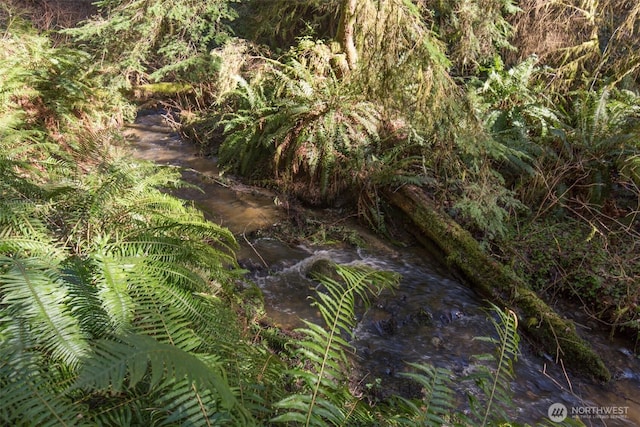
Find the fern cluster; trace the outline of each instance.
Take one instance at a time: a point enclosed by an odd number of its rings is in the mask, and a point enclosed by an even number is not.
[[[222,364],[240,338],[235,314],[221,298],[221,285],[231,279],[229,268],[235,265],[233,251],[236,242],[228,231],[205,221],[200,213],[161,192],[149,182],[166,185],[166,177],[148,176],[150,169],[128,171],[118,178],[116,171],[98,173],[112,183],[120,178],[119,185],[69,188],[56,194],[45,190],[40,198],[31,197],[27,202],[2,201],[0,277],[0,295],[2,299],[2,385],[17,390],[10,399],[1,401],[4,423],[13,423],[26,419],[54,420],[58,417],[75,418],[79,412],[71,403],[84,402],[81,414],[87,422],[105,414],[123,419],[133,416],[143,417],[139,424],[152,425],[152,420],[229,419],[238,416],[234,390],[224,378],[226,367]],[[60,402],[59,408],[51,405],[23,406],[33,399],[36,388],[45,401]],[[91,402],[103,395],[105,400],[97,408]],[[153,407],[165,408],[159,415],[147,410]]]
[[[286,191],[306,201],[315,204],[327,204],[346,194],[355,194],[366,217],[381,227],[382,221],[376,217],[379,202],[376,192],[379,187],[410,178],[419,167],[420,159],[417,155],[423,137],[406,125],[399,132],[385,115],[383,106],[367,100],[349,81],[339,78],[339,56],[323,43],[304,40],[282,61],[267,61],[268,67],[250,82],[240,79],[238,90],[229,97],[237,108],[222,119],[226,137],[219,150],[221,162],[226,168],[254,178],[275,177]],[[405,132],[403,144],[394,144],[400,132]]]
[[[430,184],[433,192],[451,200],[462,218],[491,238],[503,236],[507,219],[518,204],[498,173],[484,163],[491,157],[523,156],[515,149],[508,149],[505,144],[495,144],[464,100],[450,73],[451,63],[446,55],[446,47],[428,27],[425,5],[399,1],[363,2],[357,6],[358,23],[357,44],[362,65],[350,68],[338,41],[325,42],[308,37],[299,39],[298,44],[277,60],[265,59],[261,68],[238,76],[239,89],[226,100],[232,111],[222,119],[225,133],[219,152],[221,162],[230,170],[261,179],[275,178],[288,193],[313,204],[330,204],[342,198],[352,200],[360,215],[375,229],[385,232],[385,209],[381,190],[405,184]]]
[[[131,161],[114,150],[109,139],[93,146],[91,154],[103,156],[98,160],[87,157],[86,147],[66,143],[85,139],[70,130],[85,130],[84,117],[108,113],[103,104],[77,104],[94,98],[97,89],[89,85],[74,93],[72,84],[83,64],[64,61],[83,56],[49,47],[45,38],[13,24],[4,34],[3,45],[19,57],[24,52],[51,53],[50,59],[32,57],[30,62],[18,65],[10,55],[0,58],[0,67],[10,71],[0,84],[2,120],[0,160],[0,350],[0,418],[2,425],[149,425],[173,423],[210,424],[250,424],[253,418],[239,401],[260,402],[252,387],[258,367],[264,372],[272,372],[267,354],[242,343],[240,326],[223,290],[236,279],[235,240],[229,231],[205,220],[201,212],[167,194],[166,190],[180,184],[179,171]],[[65,140],[56,139],[55,128],[65,116]],[[230,366],[231,354],[245,355],[243,362]],[[78,167],[69,160],[81,161]]]
[[[206,1],[182,0],[173,2],[138,0],[132,1],[105,0],[95,2],[100,13],[86,21],[82,26],[66,30],[67,34],[74,36],[77,41],[87,44],[94,56],[108,61],[111,66],[118,67],[113,75],[123,87],[149,79],[156,80],[183,80],[199,82],[210,76],[212,71],[216,69],[218,63],[208,52],[228,37],[226,24],[235,18],[235,13],[227,0]]]

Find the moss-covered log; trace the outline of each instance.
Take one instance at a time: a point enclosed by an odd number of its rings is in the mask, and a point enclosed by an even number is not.
[[[549,353],[563,360],[564,365],[592,376],[600,380],[608,381],[612,376],[602,360],[585,340],[578,335],[574,323],[561,317],[543,301],[510,269],[484,253],[474,238],[447,215],[441,214],[430,198],[419,188],[412,186],[406,186],[397,191],[386,193],[389,201],[403,211],[419,229],[422,234],[438,246],[443,252],[449,265],[460,272],[472,287],[480,294],[495,303],[509,307],[515,311],[522,320],[520,325],[526,335],[536,340]]]

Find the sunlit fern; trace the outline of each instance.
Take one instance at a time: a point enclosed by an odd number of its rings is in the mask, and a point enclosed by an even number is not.
[[[209,54],[211,48],[228,37],[227,23],[234,19],[236,14],[227,1],[222,0],[203,2],[188,0],[181,0],[172,2],[139,0],[128,1],[114,0],[104,0],[95,2],[100,12],[84,22],[82,26],[68,29],[65,32],[84,44],[97,58],[109,60],[116,72],[110,84],[127,86],[132,83],[136,84],[152,75],[156,79],[195,78],[208,78],[217,64]]]
[[[133,108],[126,103],[119,92],[103,85],[96,70],[96,64],[85,51],[62,46],[54,46],[48,37],[37,32],[17,16],[4,22],[7,27],[1,38],[3,50],[0,54],[0,72],[3,76],[0,86],[0,103],[4,104],[0,118],[0,124],[15,124],[16,118],[29,124],[18,128],[39,135],[38,142],[52,144],[40,153],[41,156],[55,150],[59,157],[63,151],[70,156],[70,151],[79,149],[79,130],[89,131],[106,128],[133,114]],[[44,134],[50,137],[46,142],[43,138]],[[28,147],[21,143],[22,148]]]
[[[537,63],[537,57],[533,56],[507,70],[499,57],[495,57],[493,66],[485,68],[487,75],[485,80],[473,79],[470,85],[474,90],[470,95],[477,113],[481,118],[486,129],[491,136],[488,145],[488,153],[497,163],[497,168],[504,173],[534,175],[534,169],[532,165],[543,152],[542,144],[549,134],[559,126],[560,121],[553,109],[544,105],[549,102],[537,86],[536,75],[540,73]]]
[[[628,166],[640,152],[637,137],[640,132],[640,97],[632,92],[606,88],[596,91],[577,91],[567,98],[564,112],[561,141],[556,150],[558,157],[564,161],[565,170],[562,182],[563,187],[575,189],[566,196],[576,196],[578,192],[587,192],[579,196],[599,205],[609,196],[615,185],[615,176],[619,170],[628,171]]]
[[[336,266],[337,278],[321,277],[322,290],[318,292],[314,305],[319,311],[325,323],[325,327],[306,321],[306,327],[297,331],[305,336],[297,345],[301,366],[291,371],[291,375],[300,383],[300,391],[277,403],[276,407],[285,412],[273,418],[272,422],[294,422],[304,426],[343,425],[349,425],[360,417],[367,417],[366,413],[359,411],[359,403],[357,398],[350,394],[345,385],[349,363],[348,352],[352,350],[349,340],[352,336],[356,322],[355,303],[357,299],[368,303],[370,294],[376,294],[386,287],[392,286],[397,280],[397,275],[359,267]]]
[[[184,216],[186,223],[180,224],[177,215],[172,224],[166,221],[171,217],[165,208],[161,224],[116,223],[111,225],[112,237],[95,232],[92,240],[81,240],[74,250],[64,245],[65,237],[44,226],[52,224],[47,215],[55,214],[57,223],[66,212],[35,208],[31,203],[2,203],[0,275],[0,295],[3,304],[0,337],[10,364],[3,366],[3,376],[0,380],[8,389],[14,387],[22,392],[0,400],[0,410],[5,422],[43,417],[59,420],[74,418],[78,411],[68,403],[83,391],[89,400],[103,391],[80,387],[68,392],[45,381],[62,381],[49,375],[39,375],[35,384],[33,376],[13,375],[11,370],[35,359],[39,365],[32,372],[60,370],[63,383],[72,384],[76,371],[104,359],[96,359],[95,339],[101,339],[105,346],[117,346],[128,334],[138,331],[137,343],[151,337],[165,348],[159,354],[172,354],[173,363],[178,363],[177,353],[191,358],[193,353],[229,355],[240,342],[234,314],[226,304],[212,296],[211,278],[223,280],[225,275],[218,272],[222,262],[233,264],[231,253],[222,251],[218,257],[213,246],[218,230],[205,241],[207,227]],[[223,405],[218,411],[215,402],[221,399],[220,391],[231,394],[230,385],[217,381],[214,395],[208,397],[210,417],[229,417],[229,411]],[[119,404],[143,405],[150,402],[132,399],[136,392],[134,388],[120,393],[134,393]],[[37,398],[36,390],[57,390],[55,398]],[[166,401],[164,420],[176,414],[171,408],[175,401]],[[204,413],[182,408],[186,417],[202,417]],[[130,232],[131,240],[118,239],[116,224],[124,235]],[[121,368],[111,375],[120,374],[129,378],[131,371]],[[81,209],[86,206],[60,203],[68,209]],[[186,390],[197,402],[191,385],[183,385]],[[178,378],[165,377],[176,386],[182,384]],[[188,370],[196,366],[191,363],[178,369]],[[165,395],[178,392],[165,386]],[[83,414],[88,419],[95,415],[89,411]],[[142,358],[146,347],[136,353]],[[73,410],[73,415],[58,411]],[[51,405],[43,404],[50,399]]]
[[[350,171],[366,169],[367,153],[377,152],[380,140],[381,116],[377,107],[356,94],[338,78],[330,67],[318,67],[315,61],[306,57],[301,53],[298,58],[293,56],[284,63],[274,63],[268,77],[248,84],[244,82],[237,94],[242,101],[242,108],[224,120],[226,138],[220,149],[220,160],[228,167],[246,175],[274,176],[280,179],[285,187],[299,196],[316,203],[330,201],[358,179]],[[312,42],[313,47],[303,47],[309,55],[332,55],[328,47],[316,47]]]
[[[235,313],[214,294],[222,289],[211,280],[229,280],[228,268],[234,265],[233,249],[235,242],[228,231],[205,221],[200,213],[160,191],[161,185],[169,183],[176,173],[164,174],[149,166],[136,168],[122,165],[103,169],[87,179],[79,177],[77,182],[44,186],[31,182],[25,177],[5,175],[10,181],[1,184],[9,198],[0,200],[0,296],[2,300],[0,335],[5,363],[0,369],[3,389],[17,391],[0,400],[0,414],[4,423],[14,424],[20,420],[55,420],[59,425],[72,424],[81,412],[85,421],[101,423],[113,410],[105,401],[113,401],[116,408],[128,405],[128,413],[144,414],[148,407],[165,407],[153,417],[158,420],[190,420],[195,425],[218,419],[234,419],[239,425],[250,421],[238,405],[234,405],[233,416],[225,402],[233,389],[225,382],[217,381],[214,389],[198,394],[191,383],[169,376],[163,377],[162,392],[147,378],[144,394],[137,386],[120,391],[121,399],[105,399],[104,412],[94,412],[91,403],[105,392],[83,383],[68,389],[79,373],[101,360],[96,354],[96,341],[123,351],[127,347],[117,346],[131,333],[138,332],[137,344],[152,338],[162,349],[159,354],[172,354],[174,364],[200,353],[206,358],[214,354],[223,359],[240,346],[240,334],[235,323]],[[139,375],[145,351],[152,347],[136,349],[139,359],[134,368],[119,368],[112,375]],[[215,362],[207,375],[223,375],[222,368]],[[190,362],[170,372],[181,373],[197,366]],[[188,397],[189,401],[164,399],[167,395]],[[207,405],[206,413],[191,403],[200,401]],[[78,397],[88,403],[83,406],[71,405]],[[14,369],[27,370],[34,375],[18,374]]]
[[[511,392],[510,385],[514,378],[514,370],[513,365],[520,353],[519,346],[520,338],[517,330],[518,320],[516,313],[510,310],[501,310],[496,306],[491,304],[493,312],[498,318],[490,317],[498,336],[494,337],[478,337],[474,339],[488,342],[495,347],[495,354],[474,355],[475,360],[482,363],[478,365],[478,370],[471,375],[483,393],[483,398],[479,400],[470,395],[471,406],[475,422],[483,426],[491,422],[500,420],[504,421],[511,419],[504,409],[511,405]]]
[[[228,230],[206,221],[201,212],[167,193],[179,184],[179,171],[81,149],[65,144],[77,140],[87,117],[106,113],[106,106],[93,98],[79,62],[86,56],[50,48],[45,37],[12,29],[1,36],[8,53],[0,53],[0,72],[8,71],[0,83],[0,122],[7,125],[0,128],[0,373],[0,425],[142,425],[175,424],[208,425],[212,423],[252,424],[251,416],[241,407],[243,402],[261,402],[257,391],[247,386],[263,369],[273,380],[278,364],[266,364],[264,355],[243,342],[236,314],[223,295],[235,276],[235,240]],[[247,356],[231,367],[232,353]],[[57,135],[64,121],[65,136]],[[235,375],[230,379],[226,377],[228,367]]]

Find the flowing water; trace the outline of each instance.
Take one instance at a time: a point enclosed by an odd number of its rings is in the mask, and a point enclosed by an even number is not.
[[[301,327],[301,319],[318,321],[318,314],[310,304],[308,297],[313,295],[316,284],[307,278],[308,270],[319,261],[327,260],[343,264],[366,265],[399,273],[402,277],[399,287],[392,292],[384,292],[360,318],[355,333],[356,365],[364,383],[371,385],[378,396],[383,397],[391,393],[414,394],[417,390],[397,374],[407,371],[407,362],[428,363],[451,370],[460,399],[460,409],[465,409],[464,395],[478,393],[474,383],[463,379],[476,367],[473,355],[490,352],[492,348],[473,337],[495,335],[486,303],[441,266],[433,256],[420,247],[398,249],[381,243],[368,250],[325,247],[289,246],[274,238],[246,238],[253,231],[266,229],[281,221],[286,221],[286,215],[273,194],[221,179],[214,159],[199,155],[198,149],[162,127],[162,115],[156,113],[139,116],[136,128],[130,131],[137,157],[183,168],[184,180],[197,185],[202,191],[192,189],[180,190],[177,196],[194,201],[209,219],[230,229],[238,238],[241,248],[238,254],[238,261],[250,271],[250,278],[262,288],[268,314],[274,323],[285,328]],[[624,342],[612,341],[585,318],[580,324],[617,378],[604,386],[570,375],[574,367],[557,365],[552,356],[535,354],[524,338],[521,345],[522,352],[514,366],[516,377],[512,384],[514,407],[510,415],[518,422],[532,424],[545,422],[549,425],[548,410],[552,404],[562,403],[586,425],[603,426],[640,426],[640,360]]]

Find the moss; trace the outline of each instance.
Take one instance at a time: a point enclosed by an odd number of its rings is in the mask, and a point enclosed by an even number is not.
[[[439,213],[431,200],[417,187],[407,186],[396,192],[386,194],[390,201],[407,214],[423,234],[441,249],[449,266],[459,271],[473,289],[496,304],[513,307],[520,318],[529,320],[520,323],[525,333],[539,342],[546,352],[556,355],[564,361],[565,366],[577,369],[600,380],[608,381],[611,377],[610,373],[600,357],[577,333],[573,323],[561,317],[534,293],[527,285],[512,269],[502,265],[485,253],[474,238],[454,221],[445,215]]]
[[[131,93],[135,99],[142,100],[146,100],[152,98],[166,98],[193,91],[193,87],[191,84],[170,82],[161,82],[159,83],[153,83],[136,86]]]
[[[528,335],[539,342],[546,343],[545,348],[549,353],[557,359],[564,359],[565,365],[574,369],[578,368],[602,380],[607,381],[611,379],[611,375],[601,358],[596,354],[586,341],[579,337],[573,322],[562,318],[545,303],[531,290],[519,288],[517,297],[514,302],[524,318],[529,319],[525,324],[525,329]]]

